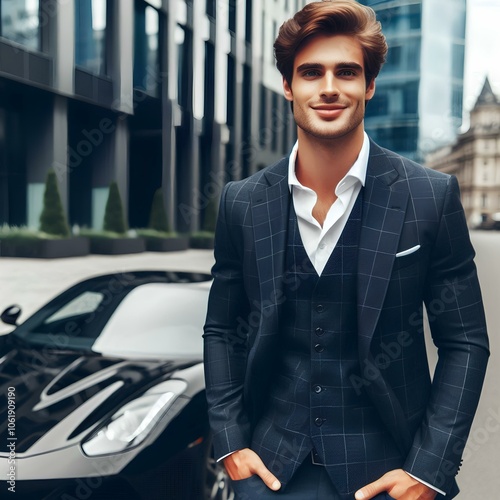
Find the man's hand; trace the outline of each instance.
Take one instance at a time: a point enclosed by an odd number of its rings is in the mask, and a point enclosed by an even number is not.
[[[255,452],[248,448],[243,449],[235,452],[223,459],[224,465],[231,479],[236,480],[246,479],[253,475],[258,475],[269,489],[276,491],[280,489],[281,485],[277,478],[269,471],[260,458]]]
[[[392,497],[397,500],[434,500],[437,494],[437,492],[410,476],[402,468],[388,472],[376,481],[369,484],[356,492],[355,497],[356,500],[368,500],[381,493],[386,492]]]

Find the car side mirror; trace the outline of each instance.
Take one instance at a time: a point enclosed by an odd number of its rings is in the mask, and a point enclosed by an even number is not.
[[[12,325],[17,326],[17,320],[19,317],[22,311],[20,307],[16,305],[14,305],[5,309],[2,313],[0,317],[1,321],[9,325]]]

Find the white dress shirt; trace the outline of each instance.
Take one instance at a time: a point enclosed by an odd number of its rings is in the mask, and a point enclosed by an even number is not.
[[[298,149],[298,141],[294,146],[291,152],[289,160],[288,182],[292,194],[294,207],[297,218],[299,232],[306,252],[318,275],[320,276],[340,237],[350,215],[360,190],[365,184],[370,145],[368,137],[365,132],[362,147],[357,159],[344,177],[338,184],[334,192],[337,198],[328,211],[322,227],[312,214],[317,201],[317,195],[313,190],[302,185],[296,177],[295,166]]]

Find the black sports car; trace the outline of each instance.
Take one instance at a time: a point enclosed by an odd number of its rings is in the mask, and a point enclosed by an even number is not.
[[[202,332],[211,277],[205,274],[157,271],[142,271],[105,275],[82,281],[57,296],[9,334],[0,337],[0,411],[5,412],[0,421],[0,476],[8,481],[0,483],[1,497],[15,491],[13,498],[48,499],[149,499],[232,499],[233,495],[225,472],[212,458],[206,408],[202,359]],[[0,316],[4,322],[15,325],[20,313],[19,306],[10,306]]]

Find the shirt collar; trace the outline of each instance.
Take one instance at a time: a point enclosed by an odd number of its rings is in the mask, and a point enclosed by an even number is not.
[[[357,159],[344,177],[339,183],[336,189],[336,194],[338,194],[359,181],[364,187],[366,178],[370,147],[369,139],[365,131],[364,136],[363,144]],[[296,177],[295,168],[296,159],[299,145],[297,141],[293,147],[289,156],[288,175],[288,181],[290,192],[293,186],[304,188],[303,186]]]

